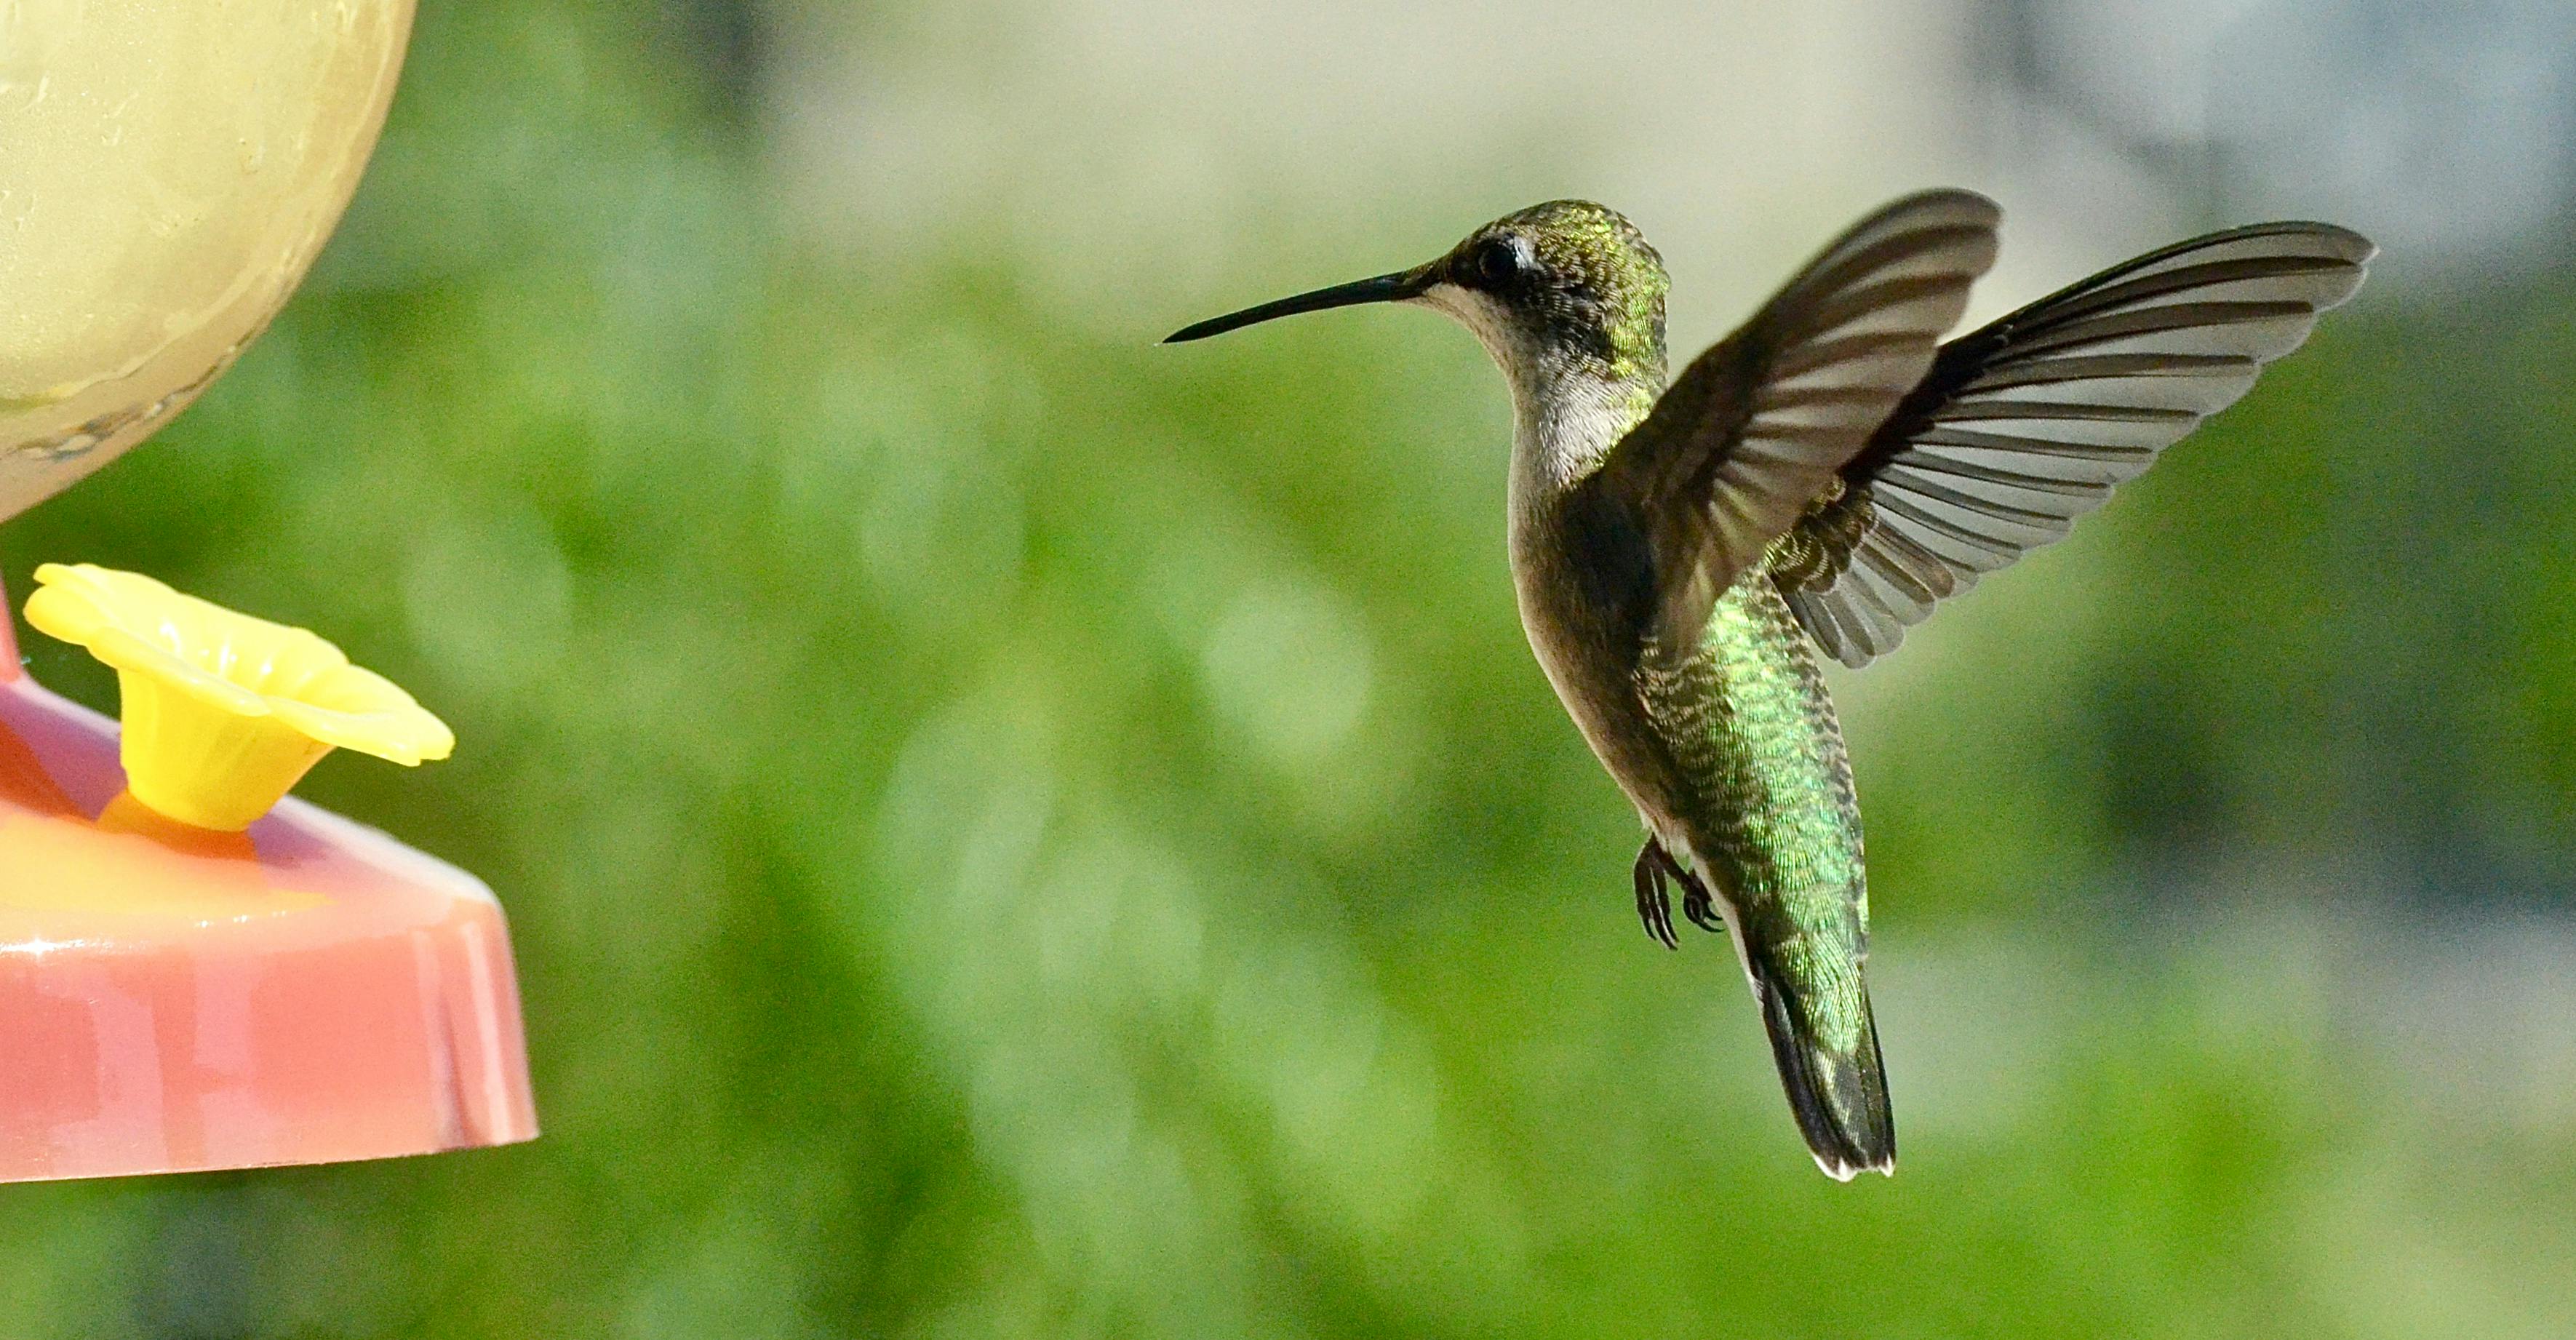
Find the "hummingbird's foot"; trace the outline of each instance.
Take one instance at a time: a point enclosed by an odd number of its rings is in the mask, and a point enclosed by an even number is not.
[[[1650,860],[1654,863],[1658,902],[1663,903],[1663,887],[1667,878],[1680,884],[1684,891],[1683,909],[1685,917],[1695,925],[1711,933],[1724,934],[1727,928],[1704,881],[1677,861],[1657,842],[1651,839],[1639,858],[1641,870]],[[1668,933],[1671,927],[1667,903],[1663,923]]]
[[[1671,861],[1654,839],[1649,838],[1638,856],[1633,871],[1638,912],[1648,934],[1669,949],[1678,949],[1678,938],[1673,925],[1666,876]]]

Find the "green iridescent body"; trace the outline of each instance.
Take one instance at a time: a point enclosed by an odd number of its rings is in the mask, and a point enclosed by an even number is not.
[[[1860,820],[1846,750],[1834,709],[1804,635],[1764,570],[1755,570],[1719,599],[1701,653],[1676,674],[1641,671],[1639,687],[1660,741],[1673,752],[1686,790],[1677,800],[1679,822],[1696,857],[1706,864],[1742,924],[1742,938],[1768,946],[1801,995],[1825,1045],[1844,1051],[1859,1045],[1868,1010],[1859,970],[1867,946],[1867,905]]]
[[[1869,1014],[1860,968],[1866,953],[1867,909],[1860,820],[1844,740],[1809,642],[1769,578],[1767,565],[1744,574],[1715,603],[1696,653],[1678,662],[1650,654],[1656,595],[1642,526],[1588,484],[1588,472],[1562,485],[1516,488],[1512,546],[1522,617],[1535,653],[1584,735],[1667,850],[1698,866],[1737,932],[1738,947],[1763,946],[1796,993],[1819,1042],[1841,1051],[1859,1047]],[[1598,396],[1603,413],[1525,417],[1519,454],[1531,460],[1597,458],[1626,434],[1661,390],[1660,357],[1632,374],[1631,393]],[[1595,377],[1607,369],[1573,367],[1555,376]]]

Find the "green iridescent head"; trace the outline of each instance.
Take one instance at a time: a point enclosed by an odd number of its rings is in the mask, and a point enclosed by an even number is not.
[[[1667,276],[1659,255],[1629,220],[1599,204],[1570,200],[1547,202],[1510,214],[1477,230],[1438,263],[1445,284],[1426,291],[1423,300],[1468,324],[1512,371],[1512,354],[1565,359],[1612,377],[1625,378],[1646,370],[1662,372]]]
[[[1530,206],[1479,228],[1450,252],[1421,266],[1266,303],[1184,328],[1166,342],[1198,339],[1284,315],[1367,302],[1412,302],[1438,309],[1468,325],[1513,378],[1576,372],[1616,380],[1660,378],[1664,369],[1664,301],[1669,282],[1659,256],[1635,226],[1616,212],[1591,202],[1568,200]]]

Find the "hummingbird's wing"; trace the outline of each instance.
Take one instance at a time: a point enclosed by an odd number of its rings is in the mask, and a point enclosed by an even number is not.
[[[1737,331],[1693,361],[1584,485],[1608,493],[1643,524],[1650,543],[1658,604],[1650,634],[1661,647],[1696,649],[1713,601],[1804,515],[1932,364],[1939,336],[1959,320],[1970,285],[1994,260],[1999,209],[1982,195],[1937,189],[1900,199],[1860,222],[1827,247]]]
[[[2376,248],[2354,232],[2321,223],[2287,222],[2250,226],[2179,243],[2107,270],[1942,346],[1928,373],[1840,473],[1843,488],[1808,514],[1774,554],[1770,572],[1800,621],[1826,653],[1854,669],[1889,650],[1943,598],[1964,591],[1980,576],[2060,537],[2171,444],[2248,391],[2262,365],[2300,346],[2320,313],[2353,295]]]

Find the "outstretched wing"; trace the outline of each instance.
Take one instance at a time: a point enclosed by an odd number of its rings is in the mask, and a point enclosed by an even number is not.
[[[2300,346],[2320,313],[2352,296],[2376,247],[2355,233],[2329,224],[2293,222],[2249,226],[2177,244],[2107,270],[1943,346],[1923,382],[1904,398],[1862,451],[1840,467],[1841,492],[1805,517],[1774,555],[1770,572],[1800,621],[1828,655],[1855,669],[1892,649],[1940,601],[2033,549],[2054,541],[2173,443],[2250,389],[2262,365]]]
[[[1740,329],[1693,361],[1582,487],[1603,490],[1647,531],[1660,605],[1649,633],[1661,648],[1696,648],[1713,600],[1809,512],[1932,363],[1939,338],[1962,314],[1970,283],[1994,261],[1998,208],[1982,195],[1938,189],[1897,200],[1856,225],[1814,259]]]

